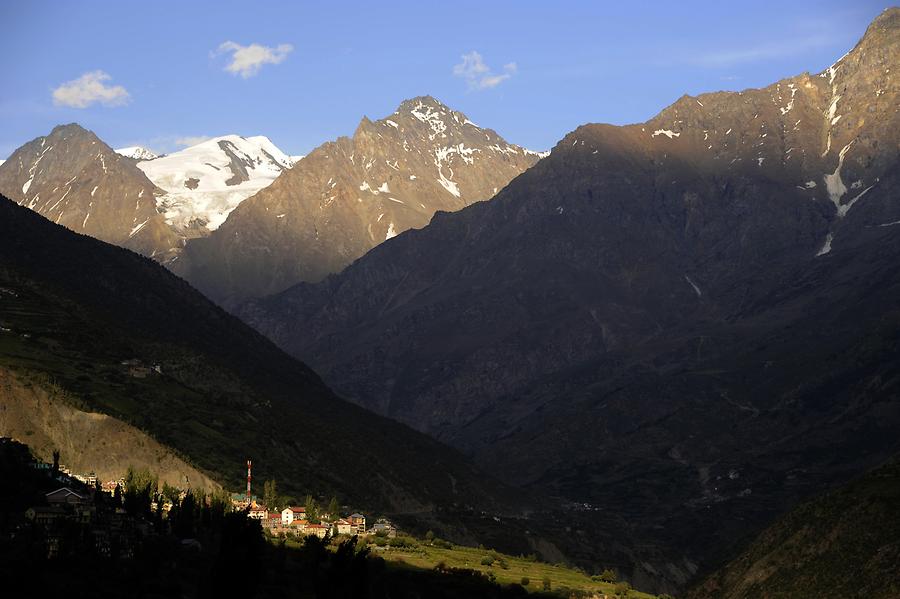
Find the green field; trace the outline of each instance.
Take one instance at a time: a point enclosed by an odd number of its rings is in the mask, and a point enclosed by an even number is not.
[[[492,576],[501,585],[522,584],[524,577],[530,582],[525,588],[532,593],[544,591],[544,578],[549,579],[551,592],[556,593],[563,589],[586,592],[595,595],[615,596],[616,584],[594,580],[588,574],[562,565],[553,565],[522,557],[516,557],[487,549],[457,545],[448,548],[432,545],[423,540],[409,539],[415,546],[405,547],[376,546],[373,542],[368,545],[371,555],[381,557],[393,568],[433,570],[437,567],[448,568],[470,569]],[[626,597],[638,599],[655,599],[656,596],[631,589]],[[293,540],[286,540],[288,547],[300,547],[303,543]],[[492,565],[483,564],[482,560],[490,555],[494,560]]]

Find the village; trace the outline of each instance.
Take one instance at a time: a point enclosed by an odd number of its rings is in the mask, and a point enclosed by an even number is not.
[[[429,532],[421,539],[402,533],[388,520],[379,516],[370,526],[363,512],[342,509],[334,498],[323,506],[308,495],[303,506],[276,493],[274,481],[265,481],[262,497],[276,501],[264,501],[253,492],[249,459],[247,489],[241,493],[211,492],[195,489],[181,490],[159,482],[150,472],[130,469],[122,479],[101,481],[94,473],[72,472],[54,451],[52,464],[33,457],[27,446],[11,438],[0,438],[0,470],[21,483],[6,498],[7,509],[0,511],[0,535],[7,544],[9,555],[29,555],[43,563],[65,563],[78,570],[85,555],[116,561],[125,572],[160,563],[179,569],[185,581],[198,573],[199,564],[208,564],[237,555],[240,560],[257,559],[268,552],[291,551],[327,558],[329,546],[336,555],[348,549],[363,556],[370,554],[438,576],[461,576],[475,584],[502,584],[563,597],[649,597],[633,591],[609,569],[595,575],[560,564],[543,563],[534,556],[502,554],[482,546],[470,547],[453,544]],[[222,535],[230,530],[228,543]]]
[[[131,527],[122,524],[127,518],[121,499],[127,496],[129,489],[126,477],[101,482],[94,473],[74,473],[64,464],[59,463],[59,453],[54,451],[54,464],[32,459],[31,468],[50,477],[62,486],[44,494],[46,504],[29,506],[24,515],[26,520],[47,530],[55,529],[62,520],[88,525],[97,523],[98,504],[112,502],[112,517],[102,519],[115,522],[111,529],[96,534],[101,554],[109,551],[104,549],[109,543],[102,540],[107,535],[134,536],[123,532],[127,528],[137,534],[149,532],[149,526],[137,521]],[[264,505],[251,489],[251,463],[248,459],[248,481],[246,493],[234,493],[230,495],[230,509],[235,512],[246,512],[248,518],[258,521],[267,536],[301,539],[312,535],[321,539],[341,537],[368,536],[395,538],[398,532],[393,523],[384,518],[378,518],[368,529],[366,515],[357,512],[341,515],[335,500],[325,509],[320,510],[316,501],[308,497],[306,506],[287,505],[281,509]],[[175,497],[170,497],[173,490],[161,491],[152,494],[148,510],[164,521],[173,509]],[[51,534],[47,546],[49,558],[57,552],[58,543]],[[182,502],[190,491],[177,489],[177,500]],[[107,500],[99,500],[98,493],[107,496]],[[126,547],[132,544],[126,542],[119,544]]]

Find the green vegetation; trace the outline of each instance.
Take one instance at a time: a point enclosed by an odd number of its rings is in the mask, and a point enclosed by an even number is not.
[[[537,585],[532,585],[530,581],[541,581],[540,590],[556,593],[567,597],[571,594],[598,593],[640,599],[655,596],[632,590],[627,583],[599,580],[610,577],[611,570],[606,570],[598,576],[590,576],[579,570],[567,567],[562,564],[552,565],[537,561],[534,557],[516,557],[485,549],[451,544],[436,538],[430,541],[401,536],[385,541],[376,536],[367,538],[374,547],[373,554],[383,558],[390,567],[447,570],[472,570],[502,585],[518,585],[532,592],[539,590]]]
[[[690,593],[691,599],[737,599],[745,597],[764,597],[772,599],[790,599],[796,597],[814,597],[818,599],[894,599],[900,596],[900,479],[900,458],[889,463],[832,492],[797,507],[769,527],[740,555]]]

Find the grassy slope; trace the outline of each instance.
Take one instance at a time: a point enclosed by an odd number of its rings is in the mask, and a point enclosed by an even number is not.
[[[489,566],[480,564],[482,559],[493,552],[471,547],[457,546],[447,549],[422,544],[415,548],[404,549],[390,548],[373,552],[391,562],[400,563],[419,568],[432,569],[440,563],[453,568],[467,568],[486,573],[492,573],[500,584],[520,583],[523,577],[527,577],[530,582],[528,589],[534,591],[542,588],[542,581],[546,576],[551,582],[551,590],[565,587],[576,590],[613,594],[614,584],[594,581],[586,574],[560,565],[553,565],[511,556],[502,556],[508,567],[503,568],[496,564]],[[628,597],[645,598],[653,596],[633,590]]]
[[[370,545],[371,554],[383,558],[391,567],[399,569],[431,570],[440,564],[447,568],[469,569],[488,574],[493,574],[497,582],[503,585],[521,583],[523,578],[529,578],[528,590],[532,592],[543,590],[542,583],[545,577],[551,581],[551,591],[564,588],[602,594],[613,595],[615,584],[595,581],[583,572],[561,565],[555,565],[513,556],[486,549],[456,545],[449,548],[437,547],[419,539],[414,547],[378,547]],[[481,564],[482,559],[489,555],[502,558],[507,567],[501,567],[497,561],[491,566]],[[632,589],[627,597],[641,599],[650,598],[655,596]],[[301,543],[290,540],[286,542],[288,547],[299,548]]]
[[[798,507],[766,529],[741,555],[709,578],[688,596],[692,599],[736,599],[746,597],[762,599],[886,599],[900,597],[900,460],[896,459],[886,465],[833,492]]]
[[[511,498],[496,484],[484,480],[460,455],[403,426],[368,413],[335,397],[315,374],[153,262],[132,253],[68,231],[11,202],[0,200],[0,286],[14,293],[0,293],[0,323],[13,331],[0,334],[0,364],[25,375],[43,374],[76,399],[81,409],[103,412],[144,430],[217,480],[232,487],[240,486],[244,459],[253,457],[258,480],[277,476],[284,491],[300,496],[306,493],[337,494],[346,501],[389,512],[428,510],[434,505],[477,504],[488,508]],[[163,375],[141,379],[128,376],[120,361],[133,358],[162,365]]]

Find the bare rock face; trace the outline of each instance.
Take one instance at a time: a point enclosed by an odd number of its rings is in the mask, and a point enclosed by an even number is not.
[[[163,193],[135,165],[134,161],[117,153],[90,132],[75,124],[56,127],[48,136],[37,138],[21,147],[0,167],[0,192],[22,205],[30,208],[52,221],[75,231],[154,257],[161,256],[180,243],[156,208],[156,196]]]
[[[580,523],[609,547],[627,537],[632,548],[618,566],[633,580],[666,580],[676,588],[803,496],[846,478],[898,451],[900,414],[891,382],[897,377],[900,276],[900,112],[900,10],[891,8],[874,21],[859,44],[824,73],[789,78],[762,89],[684,97],[642,125],[584,125],[564,138],[551,153],[488,201],[434,218],[429,226],[377,247],[338,275],[242,306],[238,313],[288,351],[312,365],[341,395],[457,446],[505,480],[569,499],[587,514]]]
[[[394,114],[374,122],[364,117],[352,138],[343,137],[320,146],[269,186],[234,210],[224,224],[206,239],[192,240],[170,268],[226,307],[246,298],[278,292],[300,281],[317,281],[343,268],[375,246],[408,229],[426,226],[436,211],[454,211],[492,196],[540,158],[539,154],[507,143],[492,130],[481,128],[433,98],[421,97],[403,102]]]

